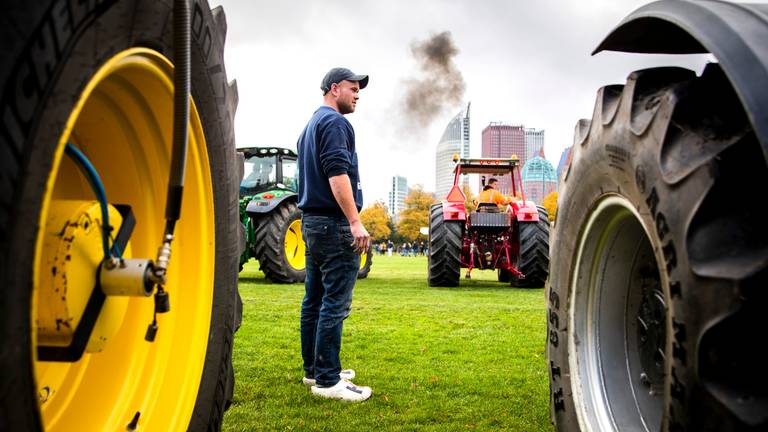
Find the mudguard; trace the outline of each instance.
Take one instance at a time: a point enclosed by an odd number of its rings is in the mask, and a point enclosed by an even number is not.
[[[520,222],[539,222],[539,216],[538,209],[534,201],[525,201],[523,202],[513,202],[512,205],[514,209],[516,219]]]
[[[764,157],[768,160],[768,60],[768,4],[739,4],[708,0],[691,1],[687,0],[662,0],[641,7],[628,16],[602,41],[592,54],[606,50],[641,53],[676,54],[710,53],[716,57],[739,97],[763,150]]]
[[[466,209],[463,202],[454,202],[443,200],[442,202],[443,216],[445,221],[466,221]]]
[[[298,195],[295,193],[289,193],[279,196],[275,196],[269,199],[264,199],[259,196],[255,196],[248,204],[245,211],[249,217],[259,217],[262,215],[269,213],[276,208],[286,200],[293,200],[294,202],[298,200]]]

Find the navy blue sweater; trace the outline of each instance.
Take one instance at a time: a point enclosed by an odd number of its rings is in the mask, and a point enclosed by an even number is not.
[[[315,112],[299,138],[297,145],[299,172],[299,207],[306,214],[319,214],[344,216],[331,190],[329,178],[346,173],[349,177],[356,206],[359,212],[363,204],[363,196],[360,182],[354,131],[349,121],[331,107],[321,106]]]

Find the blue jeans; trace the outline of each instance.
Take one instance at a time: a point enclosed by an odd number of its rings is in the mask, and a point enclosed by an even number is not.
[[[305,296],[302,303],[300,326],[303,364],[305,376],[316,379],[317,385],[325,387],[335,385],[339,380],[339,374],[341,370],[340,354],[343,322],[350,315],[353,289],[356,281],[360,263],[360,257],[352,248],[353,237],[347,219],[330,216],[304,215],[302,219],[302,235],[306,245],[306,265]]]

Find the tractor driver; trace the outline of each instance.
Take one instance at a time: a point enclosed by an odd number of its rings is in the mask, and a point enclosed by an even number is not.
[[[478,196],[476,200],[476,204],[478,208],[483,203],[494,203],[500,206],[504,206],[512,202],[512,200],[497,190],[496,190],[498,182],[497,178],[490,178]]]

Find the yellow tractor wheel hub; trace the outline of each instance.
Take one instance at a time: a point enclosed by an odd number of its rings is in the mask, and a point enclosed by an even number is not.
[[[42,267],[38,292],[37,335],[38,344],[50,346],[67,346],[71,341],[85,309],[88,300],[96,284],[97,269],[104,258],[102,239],[103,226],[101,210],[97,201],[54,200],[51,205],[44,235]],[[97,352],[102,350],[108,341],[117,331],[125,313],[127,305],[127,297],[107,297],[104,305],[105,313],[100,314],[86,348],[86,352]],[[113,206],[108,206],[110,225],[119,228],[123,218]]]
[[[290,223],[286,232],[284,246],[286,260],[291,267],[296,270],[303,270],[305,267],[305,244],[302,237],[301,228],[301,220],[297,219]]]

